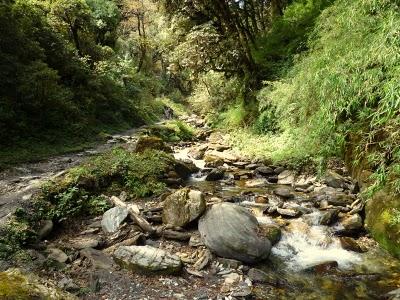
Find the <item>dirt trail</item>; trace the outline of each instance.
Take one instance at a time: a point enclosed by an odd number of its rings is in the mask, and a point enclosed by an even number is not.
[[[37,191],[41,184],[48,180],[62,175],[67,170],[80,164],[92,156],[106,151],[117,145],[134,141],[139,133],[146,129],[145,125],[144,127],[136,128],[118,134],[112,135],[110,139],[106,142],[84,151],[56,156],[38,162],[26,163],[12,167],[0,172],[0,224],[3,224],[21,203],[25,201],[29,201],[32,195]]]

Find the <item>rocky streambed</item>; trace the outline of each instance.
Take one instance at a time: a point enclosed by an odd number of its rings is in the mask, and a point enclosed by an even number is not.
[[[400,263],[376,244],[364,229],[364,204],[359,197],[357,185],[348,177],[344,168],[339,165],[320,178],[311,173],[299,174],[282,166],[272,165],[262,161],[250,161],[233,152],[223,134],[205,128],[201,119],[191,115],[183,120],[200,128],[196,141],[172,144],[175,158],[196,164],[198,171],[183,181],[173,172],[167,176],[172,187],[160,197],[141,199],[129,202],[125,190],[110,197],[113,208],[95,218],[83,218],[59,228],[52,228],[52,224],[47,224],[48,230],[40,247],[28,250],[31,259],[23,266],[24,272],[34,273],[48,284],[83,299],[400,299]],[[5,269],[13,263],[2,262],[2,268]]]

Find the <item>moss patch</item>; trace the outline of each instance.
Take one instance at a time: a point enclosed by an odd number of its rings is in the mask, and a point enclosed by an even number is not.
[[[5,271],[0,273],[0,299],[11,299],[15,300],[36,299],[60,299],[68,300],[77,299],[76,297],[70,294],[62,292],[51,286],[42,284],[39,279],[33,276],[26,276],[16,269]]]
[[[391,195],[387,190],[383,190],[376,193],[368,202],[366,206],[366,226],[376,240],[387,250],[393,255],[400,258],[400,223],[394,222],[395,213],[400,207],[400,197]]]

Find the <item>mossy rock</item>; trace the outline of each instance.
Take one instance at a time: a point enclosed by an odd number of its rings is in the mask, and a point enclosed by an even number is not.
[[[135,152],[138,153],[142,153],[147,150],[158,150],[163,151],[168,153],[172,153],[172,148],[165,144],[165,143],[161,138],[153,136],[141,136],[136,143],[135,148]]]
[[[395,212],[400,210],[400,196],[394,196],[385,189],[378,192],[368,201],[365,209],[366,211],[366,216],[365,223],[367,228],[375,239],[380,243],[382,247],[389,251],[393,255],[400,259],[400,223],[395,221]]]
[[[11,269],[0,273],[0,299],[11,299],[15,300],[36,299],[50,299],[55,300],[59,299],[68,300],[79,299],[73,295],[61,291],[56,288],[50,284],[42,282],[39,278],[34,275],[27,275],[23,274],[20,270],[16,269]]]

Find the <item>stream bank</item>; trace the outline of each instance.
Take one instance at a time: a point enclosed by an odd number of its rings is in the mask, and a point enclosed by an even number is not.
[[[41,244],[43,248],[27,250],[32,260],[25,265],[25,269],[84,299],[398,299],[400,292],[400,263],[379,247],[363,229],[364,207],[358,196],[356,187],[343,167],[331,170],[325,178],[318,179],[312,174],[299,174],[282,166],[276,166],[257,161],[250,161],[233,152],[224,135],[204,127],[204,122],[195,116],[182,119],[200,129],[196,141],[171,144],[176,159],[191,160],[200,170],[185,180],[175,180],[166,193],[159,197],[137,199],[132,203],[126,201],[126,191],[121,191],[109,199],[115,206],[112,212],[92,218],[83,217],[75,222],[53,229]],[[259,228],[268,229],[260,238],[267,238],[273,244],[268,259],[249,264],[235,259],[218,257],[206,246],[198,230],[197,219],[206,216],[211,208],[226,203],[246,209],[257,220]],[[58,168],[48,167],[49,174],[36,179],[14,183],[9,178],[3,185],[9,194],[20,200],[19,192],[26,192],[24,183],[33,180],[44,180],[72,165],[79,164],[84,156],[78,156],[65,166],[56,158],[50,165],[60,164]],[[206,205],[190,206],[189,213],[180,211],[180,206],[170,206],[171,218],[165,217],[166,203],[187,200]],[[146,262],[142,263],[139,269],[131,250],[139,251],[142,258],[151,253],[161,259],[151,261],[153,268],[149,269]],[[136,132],[112,138],[124,144],[133,144],[141,133]],[[105,226],[105,218],[111,214],[115,229]],[[236,218],[230,218],[222,222],[241,228]],[[215,230],[224,238],[230,233],[215,225]],[[3,262],[3,269],[13,263]],[[176,179],[174,174],[169,174],[169,179]]]

